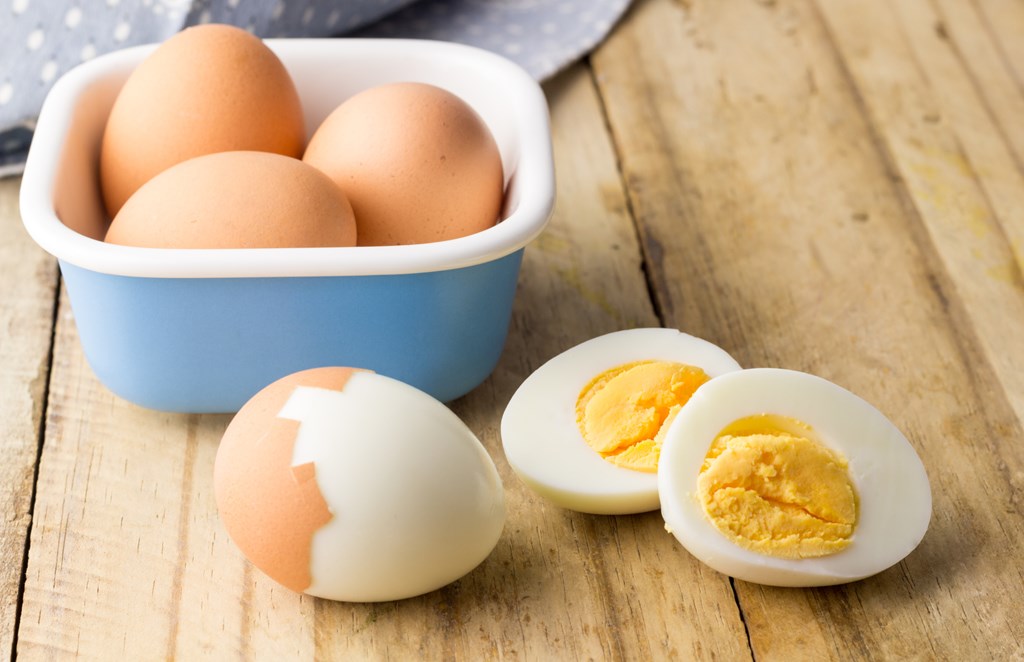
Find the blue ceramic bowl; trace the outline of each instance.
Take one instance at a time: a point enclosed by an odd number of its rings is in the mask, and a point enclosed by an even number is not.
[[[506,197],[501,223],[474,235],[432,244],[403,246],[281,249],[153,249],[110,245],[100,241],[108,223],[100,201],[97,179],[98,149],[106,117],[121,84],[153,47],[139,47],[104,56],[71,71],[53,88],[42,110],[22,183],[21,208],[25,227],[39,245],[58,258],[86,357],[100,380],[117,395],[149,408],[183,412],[234,412],[262,387],[287,374],[310,367],[338,365],[368,368],[406,382],[445,402],[467,393],[490,375],[504,346],[523,247],[545,227],[554,200],[554,180],[546,102],[538,85],[521,69],[501,57],[465,46],[436,42],[388,40],[267,40],[295,78],[311,130],[344,99],[373,85],[399,81],[425,81],[448,89],[469,102],[486,121],[499,145],[506,174]]]

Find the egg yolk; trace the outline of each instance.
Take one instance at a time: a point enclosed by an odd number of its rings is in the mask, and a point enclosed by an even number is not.
[[[849,545],[857,522],[857,500],[845,459],[819,442],[810,426],[795,419],[767,414],[739,419],[722,430],[713,442],[705,458],[698,480],[698,497],[709,520],[723,534],[741,547],[773,557],[795,559],[818,557],[836,553]]]
[[[656,472],[663,438],[675,415],[701,385],[710,379],[701,368],[678,363],[661,361],[639,361],[617,366],[601,373],[585,386],[578,398],[576,406],[577,425],[585,441],[604,458],[614,464],[628,469],[651,473]]]

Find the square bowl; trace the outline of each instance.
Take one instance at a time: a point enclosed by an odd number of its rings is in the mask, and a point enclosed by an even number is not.
[[[473,106],[491,129],[501,153],[506,183],[502,218],[495,226],[470,236],[430,244],[360,247],[248,249],[174,249],[119,246],[102,242],[108,223],[99,194],[98,152],[107,116],[122,83],[156,45],[137,47],[102,56],[67,73],[53,88],[42,108],[24,173],[20,202],[24,226],[36,242],[58,259],[86,358],[101,382],[117,395],[148,408],[182,412],[234,412],[262,387],[280,377],[305,368],[334,365],[368,368],[406,382],[445,402],[467,393],[490,375],[504,347],[523,249],[547,224],[554,201],[554,177],[547,106],[539,85],[515,64],[491,53],[463,45],[419,40],[316,39],[278,40],[265,40],[289,70],[302,100],[309,134],[341,102],[363,89],[395,81],[427,82],[452,91]]]

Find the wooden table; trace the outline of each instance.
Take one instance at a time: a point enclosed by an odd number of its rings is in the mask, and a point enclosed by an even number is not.
[[[494,554],[463,580],[423,597],[385,604],[340,604],[294,595],[249,566],[223,533],[211,495],[212,461],[228,416],[184,416],[144,410],[116,398],[98,383],[84,360],[55,262],[29,241],[19,223],[16,180],[0,181],[0,500],[0,649],[26,659],[307,658],[712,659],[1021,659],[1024,655],[1024,433],[1024,4],[1016,0],[679,0],[640,1],[594,56],[546,85],[553,117],[559,200],[552,225],[527,251],[508,344],[490,380],[450,406],[478,433],[498,465],[507,489],[508,520]],[[497,431],[503,408],[520,382],[550,356],[593,336],[626,327],[676,326],[724,346],[745,366],[784,366],[823,375],[874,402],[906,433],[924,460],[934,492],[934,516],[924,542],[905,561],[871,579],[828,589],[778,589],[734,581],[699,564],[664,531],[659,513],[620,517],[587,516],[557,509],[530,493],[508,468]]]

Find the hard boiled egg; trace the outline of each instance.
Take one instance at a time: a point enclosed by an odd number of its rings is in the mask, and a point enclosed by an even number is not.
[[[261,390],[237,414],[224,434],[215,462],[215,494],[221,519],[231,538],[255,565],[285,587],[320,597],[345,601],[381,601],[407,598],[439,588],[465,575],[487,557],[498,541],[504,522],[504,491],[493,462],[472,432],[444,405],[409,385],[371,372],[344,368],[319,368],[290,375]]]
[[[905,558],[922,540],[931,516],[931,491],[923,464],[906,437],[878,410],[849,391],[818,377],[789,370],[753,369],[723,375],[702,386],[676,418],[664,440],[658,472],[658,484],[666,527],[695,557],[720,572],[742,580],[777,586],[822,586],[854,581],[880,572]]]
[[[673,329],[645,328],[612,333],[586,341],[549,360],[522,383],[508,404],[501,422],[502,443],[509,463],[527,485],[562,508],[597,514],[627,514],[657,509],[659,503],[657,477],[658,452],[667,427],[697,389],[709,379],[741,368],[724,350],[708,342]]]

